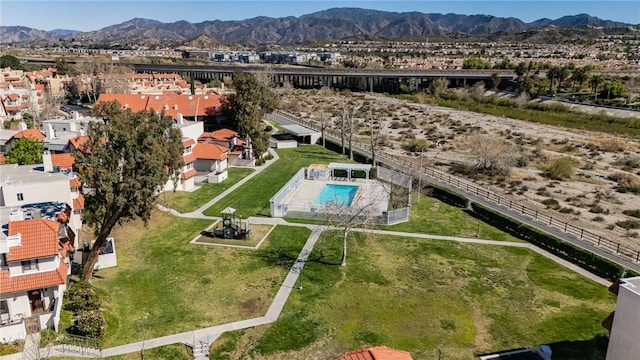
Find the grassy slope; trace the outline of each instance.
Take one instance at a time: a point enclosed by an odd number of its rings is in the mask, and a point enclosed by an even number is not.
[[[118,267],[98,271],[94,284],[106,304],[105,315],[108,325],[105,347],[128,343],[150,338],[258,316],[265,313],[286,273],[286,268],[268,267],[263,257],[255,251],[193,245],[187,244],[196,234],[210,224],[210,220],[201,220],[177,218],[157,211],[146,229],[141,223],[128,224],[113,233],[117,241]],[[284,244],[299,251],[309,234],[309,230],[278,226],[271,234],[263,246],[267,249],[279,248]]]
[[[303,273],[301,283],[304,289],[293,292],[279,320],[272,325],[226,335],[213,345],[213,352],[223,358],[263,355],[267,358],[332,358],[347,350],[381,344],[411,351],[415,358],[435,358],[438,348],[446,359],[469,359],[479,352],[552,344],[555,357],[580,359],[607,349],[594,345],[606,332],[599,324],[614,307],[614,299],[606,289],[532,252],[523,249],[416,240],[396,237],[362,238],[351,242],[347,268],[336,266],[340,255],[338,233],[323,235]]]
[[[245,217],[256,215],[270,216],[269,200],[300,168],[313,163],[325,163],[339,161],[347,161],[346,158],[314,144],[313,146],[304,146],[293,149],[286,149],[278,150],[281,159],[275,162],[261,173],[248,181],[233,192],[204,212],[205,215],[214,216],[220,216],[220,212],[225,208],[230,206],[238,210],[237,213]]]
[[[240,168],[230,167],[228,170],[228,178],[221,183],[215,184],[205,184],[200,188],[192,192],[177,191],[175,192],[164,192],[158,196],[159,203],[183,213],[191,212],[195,210],[223,192],[254,171],[253,169],[245,168]]]

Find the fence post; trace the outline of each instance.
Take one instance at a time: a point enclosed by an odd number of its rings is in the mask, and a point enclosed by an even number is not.
[[[549,225],[550,226],[551,226],[553,218],[551,217],[550,216]]]
[[[566,234],[567,230],[568,223],[565,222],[564,231]]]
[[[512,207],[512,202],[510,199],[509,204],[509,209],[513,208]]]
[[[580,239],[584,238],[583,237],[584,229],[581,229]]]
[[[537,220],[538,213],[537,209],[535,212],[534,219]]]
[[[617,247],[616,254],[619,254],[620,244],[621,243],[617,243]]]
[[[640,251],[637,252],[636,262],[640,262]]]
[[[601,240],[601,236],[598,236],[598,241],[597,245],[599,248]],[[640,252],[639,253],[640,255]]]

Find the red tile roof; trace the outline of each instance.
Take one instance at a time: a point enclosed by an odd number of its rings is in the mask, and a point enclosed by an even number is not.
[[[73,154],[69,153],[61,153],[59,154],[51,154],[51,158],[52,162],[53,165],[58,166],[62,169],[66,169],[70,168],[74,165],[75,161]]]
[[[76,177],[71,179],[70,180],[70,188],[79,188],[81,185],[81,183],[78,177]]]
[[[197,158],[194,152],[191,153],[186,155],[183,155],[183,160],[184,164],[188,164],[196,160]]]
[[[41,141],[45,139],[45,137],[39,130],[35,129],[31,128],[33,129],[27,129],[19,132],[13,135],[13,138],[17,139],[22,138],[30,138],[34,139],[41,140]]]
[[[197,173],[197,171],[193,168],[192,168],[187,171],[182,173],[181,175],[181,179],[185,180],[190,178],[196,175]]]
[[[58,250],[58,234],[60,223],[46,219],[33,219],[9,222],[8,233],[9,236],[21,233],[21,245],[10,247],[7,256],[7,261],[17,261],[52,256],[56,254]]]
[[[185,147],[185,148],[189,146],[195,145],[197,143],[192,139],[188,139],[183,141],[183,147]]]
[[[97,103],[112,101],[118,101],[124,108],[128,108],[135,112],[142,110],[154,110],[160,113],[164,111],[165,115],[169,116],[176,120],[179,113],[186,117],[200,117],[218,114],[221,110],[221,96],[217,95],[181,95],[174,92],[167,92],[160,95],[130,94],[101,94],[98,99]]]
[[[79,194],[78,198],[74,199],[73,200],[73,207],[74,211],[77,210],[83,210],[85,206],[85,199],[82,193],[79,193]]]
[[[209,160],[223,160],[228,158],[227,153],[229,149],[223,146],[215,144],[205,143],[199,143],[194,147],[193,152],[198,159]]]
[[[235,137],[237,138],[238,137],[238,133],[230,129],[222,129],[212,132],[203,132],[198,139],[200,140],[203,139],[210,139],[222,141],[227,141]]]
[[[19,95],[14,93],[9,93],[11,94],[6,94],[6,97],[10,99],[12,101],[16,101],[19,97]]]
[[[352,351],[348,352],[336,359],[338,360],[412,360],[411,354],[408,352],[400,350],[392,349],[385,346],[379,346],[368,349],[364,349]]]
[[[68,265],[61,261],[59,266],[55,271],[37,272],[31,274],[11,277],[9,275],[9,269],[0,271],[0,293],[5,294],[13,293],[47,287],[66,283],[68,269]]]

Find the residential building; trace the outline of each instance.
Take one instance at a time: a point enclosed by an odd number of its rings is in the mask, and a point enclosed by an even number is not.
[[[130,109],[135,112],[143,110],[152,110],[170,117],[176,122],[180,122],[184,120],[193,121],[205,121],[205,127],[213,128],[221,122],[221,113],[222,107],[221,96],[216,94],[202,95],[182,95],[172,92],[166,92],[160,95],[118,94],[101,94],[97,101],[97,105],[103,102],[118,101],[121,105],[123,109]]]
[[[2,219],[10,219],[6,229],[0,235],[0,341],[5,342],[23,339],[29,334],[38,332],[44,328],[58,329],[63,296],[70,272],[69,255],[74,249],[73,245],[75,234],[65,223],[45,218],[25,220],[22,210],[10,210],[5,207],[4,212],[12,211]]]
[[[68,217],[67,221],[73,232],[77,234],[82,226],[82,211],[84,207],[84,198],[80,190],[80,183],[78,178],[67,165],[72,161],[66,158],[56,158],[57,167],[55,167],[50,153],[46,150],[43,156],[44,164],[34,165],[0,165],[0,207],[6,207],[14,209],[23,209],[26,218],[41,216],[45,213],[48,214],[60,212],[58,204],[63,204],[62,207],[67,209]]]
[[[619,286],[615,286],[613,291],[617,293],[617,300],[615,312],[613,314],[606,360],[621,360],[634,359],[638,358],[640,351],[639,331],[640,327],[640,277],[635,277],[620,280]]]

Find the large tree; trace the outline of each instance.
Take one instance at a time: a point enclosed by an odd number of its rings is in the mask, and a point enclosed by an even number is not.
[[[75,154],[81,180],[90,190],[86,195],[84,218],[88,225],[94,227],[96,239],[84,268],[82,279],[88,282],[91,278],[99,253],[115,225],[137,218],[148,220],[160,188],[172,177],[177,176],[182,165],[182,143],[180,131],[172,126],[172,119],[151,111],[133,112],[129,110],[122,110],[117,102],[98,104],[94,109],[93,114],[103,116],[104,122],[90,122],[88,133],[89,140]]]
[[[223,101],[223,107],[225,114],[238,132],[241,137],[249,137],[252,142],[254,156],[259,157],[267,150],[269,133],[265,132],[262,120],[265,114],[274,110],[277,106],[277,99],[270,89],[262,83],[252,74],[241,72],[234,72],[233,85],[235,89],[235,94],[226,97]]]
[[[8,54],[0,57],[0,68],[3,68],[10,67],[11,69],[18,70],[22,69],[22,67],[19,59],[12,55]]]
[[[29,165],[42,163],[42,156],[44,150],[42,142],[36,139],[26,137],[16,140],[15,142],[5,153],[7,163],[10,164]]]

